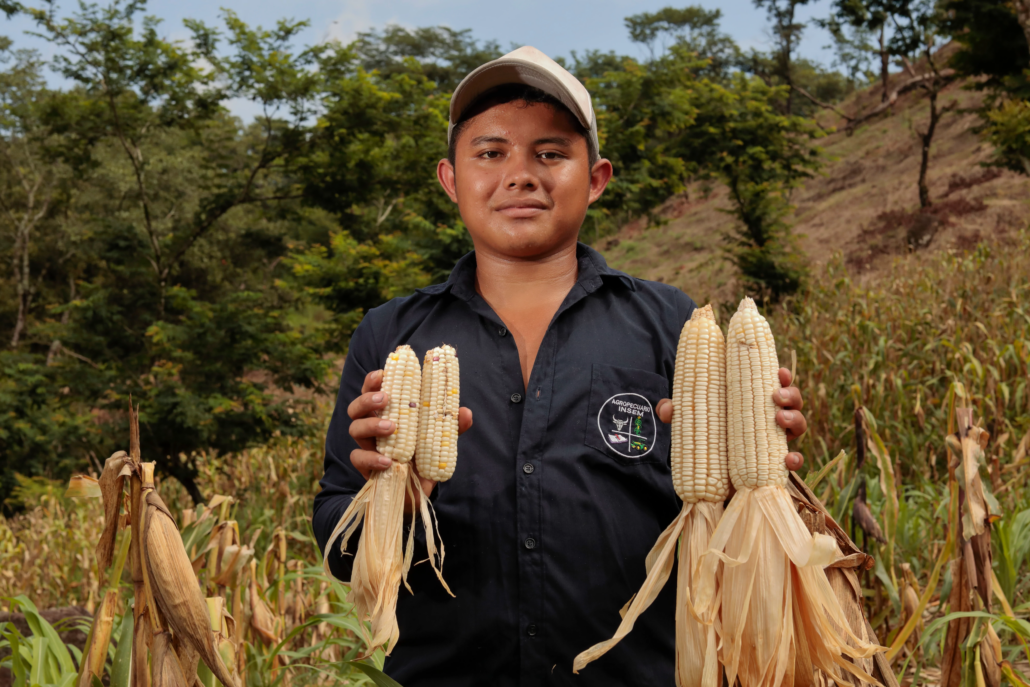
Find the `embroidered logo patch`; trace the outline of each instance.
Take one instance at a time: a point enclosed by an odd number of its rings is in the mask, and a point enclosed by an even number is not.
[[[597,417],[598,429],[605,444],[619,455],[629,458],[638,458],[648,454],[654,447],[657,429],[656,422],[651,404],[644,396],[634,393],[621,393],[611,397],[602,406]]]

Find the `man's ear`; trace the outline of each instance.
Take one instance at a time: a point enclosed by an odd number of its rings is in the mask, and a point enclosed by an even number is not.
[[[448,159],[442,159],[438,162],[437,171],[438,180],[442,188],[453,202],[457,202],[454,167]]]
[[[595,163],[591,171],[589,199],[589,203],[593,203],[598,200],[607,186],[613,175],[613,167],[610,161],[602,158]]]

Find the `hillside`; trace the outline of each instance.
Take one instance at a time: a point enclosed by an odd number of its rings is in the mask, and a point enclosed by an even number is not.
[[[940,96],[941,107],[956,101],[956,108],[941,120],[934,140],[928,177],[933,207],[928,213],[919,213],[917,184],[921,145],[914,130],[923,128],[928,118],[928,103],[920,90],[899,97],[892,114],[885,113],[857,128],[851,136],[844,132],[844,119],[830,113],[820,119],[827,130],[838,129],[821,140],[827,159],[821,174],[793,193],[794,214],[789,219],[814,267],[840,251],[851,268],[863,280],[873,279],[890,265],[892,257],[911,251],[970,247],[986,236],[1001,238],[1030,221],[1030,180],[1010,172],[979,166],[990,157],[990,148],[976,135],[977,115],[969,111],[979,103],[980,95],[959,82],[951,84]],[[736,294],[733,268],[722,258],[723,234],[733,226],[734,218],[721,211],[729,207],[725,188],[717,184],[706,189],[696,183],[684,194],[668,200],[659,213],[668,223],[646,229],[643,220],[626,225],[618,234],[596,242],[612,266],[638,276],[674,284],[700,302],[728,300]],[[879,86],[855,94],[838,107],[845,113],[865,112],[880,102]]]

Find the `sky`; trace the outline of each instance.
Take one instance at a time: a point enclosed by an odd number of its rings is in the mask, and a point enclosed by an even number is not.
[[[504,50],[513,45],[532,45],[553,57],[595,49],[646,58],[646,48],[630,42],[623,21],[625,16],[669,6],[696,4],[723,11],[722,27],[741,47],[768,50],[771,46],[767,16],[749,0],[567,0],[520,0],[517,4],[483,0],[310,0],[287,2],[263,0],[149,0],[146,13],[161,18],[168,38],[184,38],[188,35],[182,24],[183,18],[195,18],[218,27],[222,7],[231,9],[250,25],[272,26],[278,19],[310,20],[310,27],[301,35],[301,43],[314,44],[331,38],[347,42],[358,32],[393,23],[408,27],[443,25],[456,29],[471,28],[473,36],[481,40],[496,40]],[[828,34],[811,24],[803,33],[798,55],[830,65],[833,58]],[[46,56],[50,52],[40,40],[24,34],[33,27],[24,17],[0,21],[0,34],[13,38],[16,47],[36,47]],[[801,22],[828,15],[830,0],[813,0],[798,9]],[[59,0],[61,8],[70,9],[78,4],[73,0]]]

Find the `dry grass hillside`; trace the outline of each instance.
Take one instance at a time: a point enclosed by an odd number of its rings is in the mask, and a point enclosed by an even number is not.
[[[1030,221],[1030,180],[1010,172],[980,166],[992,152],[974,130],[980,119],[970,110],[979,103],[980,95],[961,82],[950,85],[940,96],[941,107],[956,101],[956,109],[945,116],[938,127],[932,150],[928,178],[933,207],[920,213],[917,186],[921,146],[915,131],[923,129],[928,118],[928,104],[921,90],[901,96],[892,110],[858,127],[851,136],[844,132],[845,120],[829,112],[819,120],[824,127],[838,129],[820,141],[827,159],[821,174],[793,193],[794,214],[789,220],[814,267],[841,251],[852,271],[868,281],[883,273],[894,257],[911,251],[969,247],[986,237],[1004,237]],[[721,210],[730,207],[725,188],[718,185],[707,189],[695,184],[687,193],[670,199],[659,212],[668,222],[648,229],[642,220],[628,225],[616,235],[597,242],[612,266],[640,277],[675,284],[699,302],[729,300],[737,294],[733,270],[723,257],[723,236],[736,220]],[[852,115],[870,110],[881,101],[878,86],[851,96],[838,109]]]

